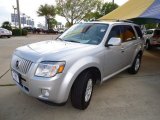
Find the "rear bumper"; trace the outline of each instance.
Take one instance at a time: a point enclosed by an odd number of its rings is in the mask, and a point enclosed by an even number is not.
[[[152,46],[160,46],[160,42],[154,41],[153,41],[149,44]]]

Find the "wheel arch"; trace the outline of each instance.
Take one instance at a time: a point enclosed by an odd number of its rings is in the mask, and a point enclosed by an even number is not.
[[[71,91],[71,89],[77,77],[82,73],[88,70],[89,70],[93,73],[96,73],[92,75],[96,80],[95,79],[95,83],[97,83],[101,82],[102,74],[102,68],[100,67],[100,63],[98,62],[101,62],[97,59],[93,59],[93,56],[92,58],[90,57],[85,58],[87,59],[82,58],[82,59],[77,61],[73,64],[72,65],[67,71],[66,75],[65,75],[63,80],[59,89],[60,90],[59,93],[58,98],[62,98],[63,100],[64,101],[68,99]]]

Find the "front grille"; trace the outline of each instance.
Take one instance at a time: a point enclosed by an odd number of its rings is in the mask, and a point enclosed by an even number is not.
[[[24,59],[17,56],[13,56],[12,61],[12,67],[16,70],[24,74],[26,74],[29,70],[32,64],[33,63],[29,60]]]

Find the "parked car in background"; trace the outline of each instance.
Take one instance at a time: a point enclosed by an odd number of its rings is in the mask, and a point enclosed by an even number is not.
[[[29,32],[33,32],[34,30],[34,28],[32,27],[24,27],[23,29],[27,30]]]
[[[64,33],[65,29],[59,29],[58,32],[59,33],[61,34]]]
[[[141,65],[141,59],[143,54],[144,42],[143,36],[141,31],[138,25],[132,23],[122,22],[100,22],[94,21],[96,22],[91,22],[75,24],[55,40],[52,40],[35,43],[20,47],[15,50],[12,57],[11,64],[11,70],[13,79],[19,88],[27,94],[42,100],[49,101],[61,104],[66,102],[70,96],[72,105],[76,108],[81,109],[86,109],[88,106],[91,100],[94,85],[97,83],[102,83],[110,78],[123,71],[127,69],[129,73],[133,74],[137,73]]]
[[[153,47],[158,47],[159,46],[160,48],[160,29],[149,29],[145,31],[144,34],[146,49],[148,50],[152,48]]]
[[[48,33],[54,34],[58,34],[59,33],[58,30],[53,29],[49,29],[45,31],[47,32],[45,33],[47,33],[50,34]]]
[[[0,28],[0,37],[6,37],[10,38],[12,35],[12,31],[6,30],[8,29]]]

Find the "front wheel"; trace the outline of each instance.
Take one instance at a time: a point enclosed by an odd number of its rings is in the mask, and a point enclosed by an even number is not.
[[[128,70],[128,72],[132,74],[136,74],[138,71],[141,65],[141,56],[142,55],[138,54],[135,59],[132,65]]]
[[[73,85],[71,92],[71,102],[74,107],[79,109],[83,110],[87,108],[90,102],[92,95],[94,82],[93,79],[91,72],[87,71],[86,71],[82,73],[81,73],[76,80]]]

